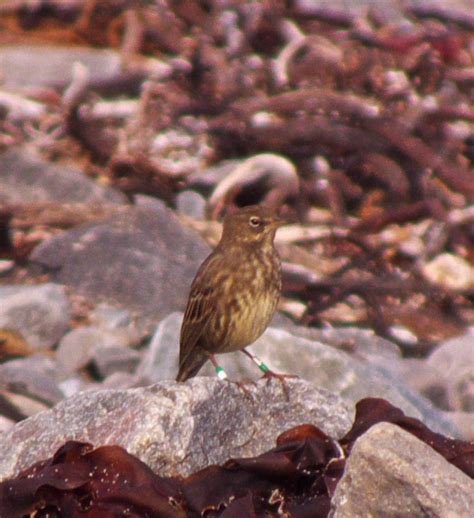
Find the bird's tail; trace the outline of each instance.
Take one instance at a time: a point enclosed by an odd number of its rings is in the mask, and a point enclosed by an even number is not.
[[[197,350],[193,350],[191,355],[189,353],[186,357],[182,359],[180,357],[179,370],[176,381],[183,382],[190,378],[194,377],[199,371],[208,359],[208,355],[202,352]]]

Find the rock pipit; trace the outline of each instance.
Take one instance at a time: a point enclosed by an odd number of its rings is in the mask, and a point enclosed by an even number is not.
[[[255,362],[266,377],[277,377],[284,383],[284,376],[273,372],[260,360],[245,349],[263,333],[274,315],[281,291],[281,269],[279,257],[273,243],[277,228],[285,224],[270,209],[259,206],[248,206],[225,218],[222,237],[216,248],[202,264],[192,284],[181,330],[178,381],[184,381],[196,375],[206,361],[210,358],[220,379],[226,379],[227,375],[217,362],[213,354],[241,350]]]

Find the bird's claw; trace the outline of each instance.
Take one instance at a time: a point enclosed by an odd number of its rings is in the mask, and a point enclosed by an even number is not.
[[[228,382],[236,385],[245,395],[247,397],[251,399],[253,398],[251,391],[245,386],[251,384],[255,386],[256,382],[252,380],[248,379],[244,379],[246,380],[237,381],[231,380],[227,380]]]
[[[286,379],[297,378],[299,376],[288,374],[282,374],[269,370],[263,375],[261,379],[266,379],[268,383],[272,379],[277,379],[281,383],[283,392],[284,392],[286,400],[289,401],[290,399],[289,392],[289,388]]]

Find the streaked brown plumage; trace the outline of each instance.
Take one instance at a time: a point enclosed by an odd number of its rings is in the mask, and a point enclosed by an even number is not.
[[[181,330],[178,381],[183,381],[196,375],[200,369],[209,358],[214,362],[213,353],[223,353],[241,350],[253,342],[264,332],[275,312],[281,290],[281,275],[280,260],[273,243],[277,228],[283,224],[270,209],[259,206],[249,206],[225,218],[222,237],[216,248],[202,264],[192,284]]]

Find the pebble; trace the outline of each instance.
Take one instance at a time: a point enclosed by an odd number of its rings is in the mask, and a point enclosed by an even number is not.
[[[36,349],[48,349],[55,345],[68,329],[70,318],[70,310],[64,287],[53,283],[46,283],[37,285],[8,285],[0,286],[0,327],[17,331],[23,336],[30,346]]]
[[[137,369],[137,374],[147,378],[152,383],[167,379],[174,380],[176,376],[178,367],[179,343],[180,330],[183,314],[179,312],[174,312],[169,315],[160,322],[154,333],[149,345],[146,353]]]
[[[103,348],[99,348],[94,352],[92,360],[95,367],[102,378],[109,376],[116,372],[124,372],[133,374],[142,357],[141,353],[133,349],[121,347],[115,347],[111,347]]]
[[[200,194],[195,191],[190,190],[186,190],[179,193],[176,199],[177,212],[193,218],[197,220],[204,220],[206,217],[206,201]]]
[[[84,174],[80,168],[67,165],[58,165],[45,160],[36,152],[26,147],[19,146],[10,149],[0,154],[0,202],[15,204],[24,204],[30,202],[49,202],[68,203],[120,205],[126,202],[126,197],[114,188],[95,182]]]
[[[69,85],[73,77],[73,65],[78,62],[87,67],[89,83],[92,87],[97,84],[119,79],[122,74],[123,63],[119,53],[111,50],[95,49],[88,47],[66,47],[43,45],[30,46],[26,45],[13,45],[0,48],[0,69],[3,85],[9,88],[16,89],[34,86],[39,87],[46,86],[58,88],[64,88]]]
[[[47,405],[53,405],[63,399],[63,394],[55,380],[55,361],[40,354],[24,358],[10,360],[0,365],[0,379],[2,386],[11,391],[15,391],[19,394],[37,399]]]

